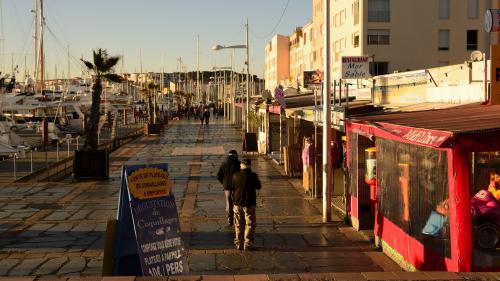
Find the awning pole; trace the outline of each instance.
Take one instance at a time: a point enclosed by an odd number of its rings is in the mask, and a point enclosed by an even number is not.
[[[325,49],[324,66],[325,74],[324,72],[323,105],[323,111],[324,115],[323,120],[323,188],[322,192],[323,196],[323,222],[331,222],[331,185],[332,181],[331,176],[332,170],[330,149],[331,151],[331,115],[330,86],[330,80],[331,76],[330,69],[330,19],[329,15],[330,5],[330,0],[324,0],[324,23],[325,21],[324,43]]]

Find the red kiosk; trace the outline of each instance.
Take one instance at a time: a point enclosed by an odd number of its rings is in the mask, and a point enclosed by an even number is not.
[[[471,104],[447,109],[353,117],[346,122],[348,172],[350,176],[350,211],[354,221],[359,218],[360,193],[368,194],[366,182],[373,186],[373,182],[360,180],[360,168],[365,169],[375,164],[366,162],[363,166],[359,163],[371,159],[360,152],[371,146],[376,147],[376,177],[375,198],[374,233],[379,244],[386,253],[408,270],[487,271],[500,271],[500,202],[484,197],[489,187],[493,186],[491,172],[500,169],[500,105],[489,106]]]

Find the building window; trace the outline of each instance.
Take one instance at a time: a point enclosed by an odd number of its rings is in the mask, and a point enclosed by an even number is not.
[[[389,67],[388,69],[389,63],[387,62],[371,62],[369,63],[370,71],[371,75],[375,76],[377,75],[381,75],[388,74],[389,72]]]
[[[439,19],[449,19],[450,17],[450,0],[439,0]]]
[[[478,30],[467,30],[467,50],[477,50],[478,48]]]
[[[356,0],[353,4],[353,11],[354,25],[360,24],[359,23],[359,0]]]
[[[471,19],[478,19],[479,17],[479,0],[468,0],[468,18]]]
[[[368,22],[390,22],[390,0],[368,0]]]
[[[353,34],[353,47],[355,48],[359,47],[359,32],[357,32]]]
[[[448,51],[449,49],[449,43],[450,31],[448,30],[439,30],[439,35],[438,50],[443,51]]]
[[[389,45],[390,43],[390,30],[386,29],[369,29],[368,32],[367,44],[370,45]]]

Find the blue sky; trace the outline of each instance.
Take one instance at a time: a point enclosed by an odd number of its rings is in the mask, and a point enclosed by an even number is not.
[[[248,17],[250,25],[250,43],[255,73],[261,76],[263,72],[264,46],[275,33],[290,35],[295,27],[302,26],[311,19],[311,0],[291,0],[281,22],[274,33],[270,34],[278,20],[288,0],[115,0],[45,0],[45,18],[50,31],[46,31],[46,68],[50,76],[54,76],[56,65],[58,76],[67,71],[67,44],[70,50],[72,75],[79,75],[80,71],[77,61],[81,56],[90,59],[91,49],[99,47],[107,48],[111,54],[124,54],[124,69],[128,72],[140,72],[140,52],[142,51],[143,71],[160,71],[163,65],[167,72],[177,70],[177,58],[181,57],[188,70],[196,70],[196,35],[200,35],[200,68],[205,71],[215,66],[229,66],[231,50],[215,52],[210,49],[215,44],[229,45],[234,44],[244,44],[244,21]],[[12,56],[15,65],[19,65],[20,72],[24,74],[25,56],[28,68],[31,72],[33,63],[32,14],[33,0],[0,0],[2,11],[0,34],[4,39],[0,66],[10,73]],[[245,53],[242,49],[235,51],[235,64],[240,71],[243,67]]]

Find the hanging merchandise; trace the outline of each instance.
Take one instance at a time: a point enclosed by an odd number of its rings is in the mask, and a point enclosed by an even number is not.
[[[310,137],[305,137],[304,142],[302,153],[303,173],[303,188],[304,188],[306,192],[312,190],[313,186],[313,178],[314,172],[313,168],[314,162],[313,163],[314,155],[314,146]]]

